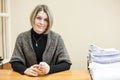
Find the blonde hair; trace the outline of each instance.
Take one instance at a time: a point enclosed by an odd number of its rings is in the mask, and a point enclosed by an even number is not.
[[[48,18],[48,26],[44,33],[47,34],[50,30],[51,26],[52,28],[53,21],[53,17],[47,5],[37,5],[31,14],[30,19],[30,21],[33,28],[34,26],[34,21],[39,11],[43,11],[47,14]]]

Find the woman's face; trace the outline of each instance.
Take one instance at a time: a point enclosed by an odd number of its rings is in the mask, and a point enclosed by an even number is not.
[[[36,16],[33,29],[34,29],[35,32],[39,34],[43,33],[47,28],[48,24],[48,18],[47,14],[43,11],[39,11],[37,15]]]

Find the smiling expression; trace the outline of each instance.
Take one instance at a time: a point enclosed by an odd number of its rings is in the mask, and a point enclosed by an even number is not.
[[[40,34],[46,31],[46,30],[48,26],[48,18],[47,14],[43,11],[39,11],[35,18],[34,23],[34,27],[33,28],[36,33]]]

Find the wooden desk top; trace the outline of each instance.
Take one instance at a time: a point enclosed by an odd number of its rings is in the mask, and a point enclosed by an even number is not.
[[[43,76],[35,77],[31,77],[24,75],[22,75],[18,73],[11,70],[0,70],[0,80],[91,80],[89,73],[87,70],[70,70],[56,73]]]

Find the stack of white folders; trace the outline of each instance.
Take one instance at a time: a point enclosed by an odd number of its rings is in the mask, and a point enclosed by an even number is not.
[[[103,49],[99,47],[98,47],[95,45],[90,45],[89,53],[88,57],[89,65],[88,67],[90,71],[91,76],[93,80],[120,80],[120,51],[113,48],[111,49]]]

